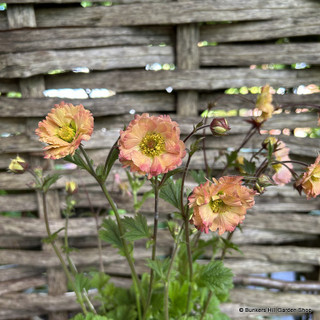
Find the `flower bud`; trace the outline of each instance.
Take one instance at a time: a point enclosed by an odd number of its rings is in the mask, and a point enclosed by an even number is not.
[[[9,168],[9,171],[14,173],[17,174],[21,174],[25,172],[28,167],[28,165],[24,159],[18,156],[14,159],[12,159],[10,164],[8,168]]]
[[[66,192],[70,195],[74,194],[78,191],[78,187],[76,183],[77,182],[72,181],[68,181],[65,186]]]
[[[278,139],[274,137],[270,136],[266,138],[262,143],[262,147],[266,149],[268,148],[268,144],[270,143],[274,148],[275,149],[278,142]]]
[[[213,135],[225,135],[227,131],[228,131],[231,129],[228,124],[227,120],[224,118],[214,118],[211,123],[210,125],[210,129]]]
[[[261,174],[258,178],[258,180],[257,181],[260,186],[265,187],[269,186],[274,185],[274,184],[269,176],[265,175],[266,174]]]

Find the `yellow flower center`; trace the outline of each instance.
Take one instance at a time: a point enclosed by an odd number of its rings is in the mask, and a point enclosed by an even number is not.
[[[210,201],[210,206],[213,212],[218,213],[219,213],[223,212],[225,208],[225,204],[224,204],[223,200],[219,199],[212,201]]]
[[[152,158],[161,154],[165,151],[165,141],[163,137],[158,133],[149,133],[144,137],[139,145],[140,151],[145,155]]]
[[[67,142],[71,142],[74,139],[75,135],[75,129],[74,129],[71,127],[66,125],[58,129],[58,134],[57,132],[58,137]]]
[[[283,164],[277,163],[279,164],[272,165],[273,169],[277,172],[281,169],[282,165]]]

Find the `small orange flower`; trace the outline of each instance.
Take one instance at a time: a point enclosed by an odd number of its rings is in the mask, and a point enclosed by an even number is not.
[[[272,178],[277,185],[284,185],[290,182],[291,180],[292,174],[290,170],[291,169],[293,168],[292,163],[288,162],[286,162],[285,165],[279,163],[272,165],[272,166],[275,171],[275,173],[272,177]],[[280,162],[290,161],[289,153],[290,149],[288,147],[287,148],[285,143],[279,140],[278,140],[276,145],[276,149],[274,153],[273,154],[275,158],[275,160]]]
[[[272,117],[272,114],[274,110],[274,106],[272,104],[272,95],[270,92],[270,87],[269,85],[265,85],[262,89],[261,93],[258,97],[256,103],[256,108],[257,108],[261,111],[261,115],[255,118],[255,120],[259,123],[263,122],[267,120]]]
[[[315,197],[320,194],[320,155],[318,155],[317,159],[316,157],[315,163],[309,166],[308,167],[306,171],[302,176],[295,184],[296,187],[302,189],[307,196],[308,201],[311,197],[315,198]]]
[[[74,105],[62,102],[54,107],[44,121],[39,122],[39,126],[35,132],[39,136],[39,140],[48,144],[48,146],[44,148],[46,150],[45,154],[45,158],[56,159],[62,158],[68,155],[73,155],[75,151],[79,146],[82,140],[89,140],[93,131],[94,121],[91,112],[83,107],[83,105]]]
[[[209,181],[195,188],[194,189],[192,195],[188,198],[190,207],[194,209],[193,215],[190,222],[195,225],[197,229],[206,233],[219,229],[219,235],[223,234],[226,231],[233,231],[238,224],[244,220],[247,209],[251,208],[254,204],[254,199],[255,191],[242,185],[242,181],[243,177],[239,176],[225,176],[217,180],[213,178],[213,183]]]
[[[180,130],[178,124],[170,119],[170,117],[165,115],[161,116],[150,116],[146,113],[141,115],[136,115],[134,120],[132,120],[126,130],[120,132],[119,147],[120,151],[119,158],[124,167],[129,166],[132,172],[137,172],[141,174],[148,174],[148,180],[152,177],[169,171],[174,169],[182,163],[182,160],[186,153],[184,143],[180,139]]]

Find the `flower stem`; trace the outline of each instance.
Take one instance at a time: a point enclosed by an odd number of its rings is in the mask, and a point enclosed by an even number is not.
[[[169,320],[169,312],[168,293],[169,289],[170,277],[172,271],[174,260],[175,262],[176,255],[178,251],[178,247],[180,243],[180,239],[185,225],[183,223],[180,229],[178,236],[177,235],[175,246],[171,256],[170,262],[167,273],[164,289],[164,302],[165,316],[165,320]]]
[[[156,255],[157,235],[158,228],[159,212],[158,208],[159,196],[159,186],[157,178],[155,176],[153,185],[154,189],[155,200],[154,213],[154,219],[153,240],[152,255],[151,260],[155,262]],[[151,299],[154,276],[154,270],[150,268],[150,280],[149,284],[147,300],[146,307],[145,307],[143,319],[145,319]]]
[[[142,287],[135,269],[134,263],[129,251],[128,245],[124,237],[124,233],[125,233],[117,207],[105,186],[105,182],[97,176],[92,166],[91,161],[86,152],[84,148],[80,144],[80,149],[84,156],[89,167],[88,172],[93,176],[100,186],[113,211],[115,215],[122,243],[124,249],[124,253],[130,268],[135,289],[137,297],[141,297],[143,306],[145,306],[146,302],[143,294]]]
[[[211,300],[213,293],[212,289],[211,291],[210,289],[209,292],[206,303],[203,310],[200,320],[203,320],[205,316]],[[220,260],[223,261],[225,257],[227,250],[227,244],[225,244],[224,248],[223,248]],[[229,241],[230,241],[234,233],[234,230],[233,232],[229,232],[227,239]]]
[[[45,224],[47,233],[49,238],[50,238],[50,242],[54,250],[56,255],[60,261],[62,267],[67,277],[67,278],[71,285],[76,295],[78,302],[79,302],[83,312],[84,312],[85,316],[88,312],[84,303],[83,300],[81,293],[77,291],[73,278],[69,271],[67,266],[58,248],[55,243],[56,242],[52,239],[52,235],[51,230],[49,225],[47,208],[46,193],[42,191],[42,195],[43,207]]]
[[[190,243],[189,226],[189,221],[188,206],[186,211],[185,213],[184,204],[184,186],[186,177],[190,163],[192,155],[189,154],[185,168],[183,173],[181,186],[180,201],[180,208],[182,215],[184,219],[185,229],[185,238],[187,249],[188,262],[189,272],[189,279],[188,296],[187,301],[186,310],[187,314],[189,312],[189,308],[192,291],[193,269],[192,255]]]

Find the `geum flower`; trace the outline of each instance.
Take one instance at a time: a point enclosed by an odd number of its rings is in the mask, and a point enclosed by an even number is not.
[[[195,225],[197,229],[206,233],[210,230],[215,232],[218,228],[219,235],[223,234],[226,231],[233,231],[240,222],[241,224],[244,219],[247,209],[251,208],[254,204],[254,199],[255,191],[242,185],[242,181],[243,177],[239,176],[225,176],[217,180],[213,178],[213,184],[211,181],[207,181],[206,183],[194,188],[192,195],[188,198],[189,202],[189,207],[193,208],[193,215],[190,222]]]
[[[119,159],[125,168],[129,166],[132,172],[136,172],[142,174],[147,174],[149,179],[160,174],[165,173],[174,169],[182,163],[182,160],[186,153],[184,142],[180,140],[180,130],[178,124],[170,119],[170,117],[165,115],[161,116],[150,116],[146,113],[141,115],[136,115],[127,128],[120,133],[120,138],[118,143],[120,152]]]
[[[83,107],[83,105],[77,105],[75,106],[69,103],[60,102],[60,104],[55,106],[43,121],[39,122],[39,125],[35,132],[39,136],[39,140],[48,144],[45,148],[45,158],[56,159],[62,158],[68,155],[73,155],[80,144],[82,140],[89,140],[93,131],[94,121],[91,112]]]
[[[295,186],[299,191],[303,190],[306,195],[308,200],[315,197],[320,194],[320,156],[319,154],[315,161],[315,163],[307,167],[306,172],[296,181]]]
[[[284,185],[290,182],[291,180],[292,174],[290,170],[291,169],[293,168],[292,163],[291,163],[287,161],[291,161],[289,154],[290,149],[288,147],[287,148],[285,143],[279,140],[278,140],[276,144],[276,148],[273,154],[274,157],[277,163],[273,164],[272,167],[273,168],[275,172],[272,178],[277,185]],[[286,164],[281,164],[281,162],[283,162]]]

